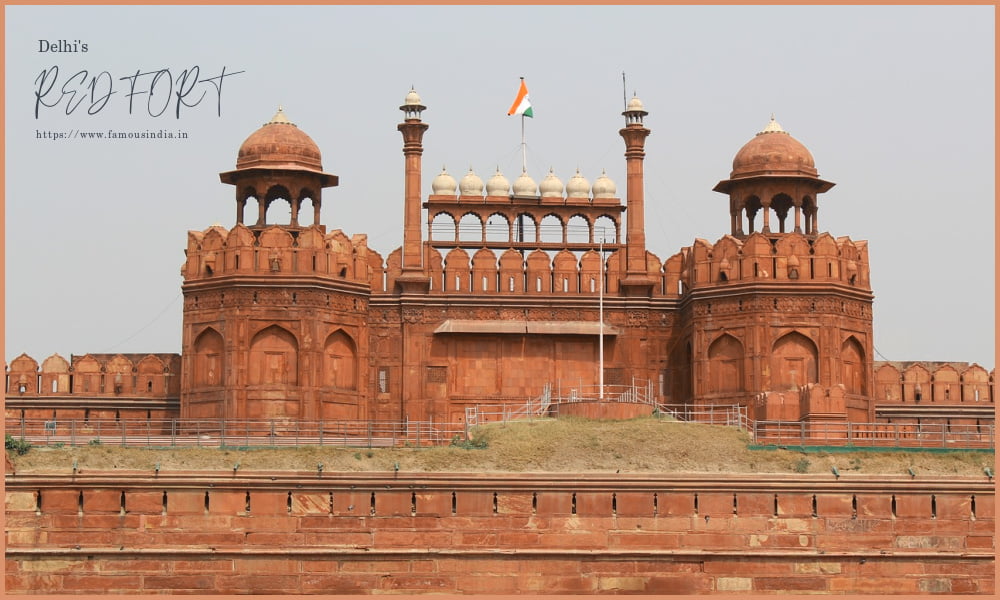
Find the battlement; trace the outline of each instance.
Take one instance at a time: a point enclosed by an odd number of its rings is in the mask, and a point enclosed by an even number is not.
[[[772,281],[785,283],[800,282],[837,283],[871,293],[867,241],[854,241],[847,237],[834,238],[828,232],[810,238],[800,233],[772,234],[753,233],[742,239],[727,234],[714,244],[700,238],[666,261],[664,268],[664,279],[667,286],[682,284],[685,291],[718,286],[740,282],[763,282]]]
[[[327,233],[320,225],[297,229],[274,225],[263,228],[251,228],[238,223],[230,230],[217,225],[202,231],[189,231],[185,262],[180,271],[186,282],[204,281],[231,275],[269,277],[314,275],[325,279],[349,281],[381,287],[382,257],[367,248],[367,235],[359,234],[348,238],[340,229]]]

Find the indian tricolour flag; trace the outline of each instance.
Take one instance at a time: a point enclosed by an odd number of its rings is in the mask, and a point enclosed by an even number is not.
[[[526,85],[523,76],[521,79],[519,91],[507,115],[521,115],[533,118],[533,113]]]

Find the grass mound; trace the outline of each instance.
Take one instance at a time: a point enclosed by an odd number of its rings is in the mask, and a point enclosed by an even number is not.
[[[828,473],[835,465],[841,473],[906,475],[909,468],[924,476],[983,476],[983,467],[995,468],[993,453],[960,452],[945,454],[894,451],[816,452],[805,453],[791,450],[750,450],[748,435],[732,428],[670,421],[648,417],[619,421],[599,421],[565,417],[486,425],[474,428],[471,443],[420,449],[398,448],[379,449],[320,447],[261,449],[230,449],[190,448],[161,450],[117,447],[108,445],[67,448],[34,447],[24,456],[11,456],[18,472],[70,472],[75,461],[80,471],[118,469],[169,470],[232,470],[237,463],[240,470],[281,470],[315,472],[321,462],[324,472],[393,471],[397,464],[403,472],[559,472],[684,473]]]

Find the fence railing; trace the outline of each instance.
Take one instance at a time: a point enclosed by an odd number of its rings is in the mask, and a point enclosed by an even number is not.
[[[561,382],[553,390],[549,384],[549,391],[552,403],[592,402],[602,400],[607,402],[638,403],[656,405],[652,382],[635,380],[631,385],[604,385],[603,392],[600,385],[567,385]]]
[[[118,445],[125,447],[278,447],[301,446],[384,447],[408,446],[421,447],[449,444],[456,436],[467,437],[471,426],[548,416],[549,397],[545,394],[522,404],[480,405],[466,410],[466,423],[439,423],[428,421],[310,421],[271,420],[177,419],[153,420],[82,420],[6,419],[4,432],[38,445],[84,446],[89,444]],[[938,423],[909,424],[883,423],[751,421],[745,407],[716,405],[703,406],[658,404],[653,412],[656,416],[679,421],[740,428],[750,433],[753,443],[761,445],[808,446],[846,446],[899,448],[995,449],[995,424],[965,425]]]
[[[117,445],[124,447],[275,447],[318,445],[356,447],[432,446],[450,443],[455,435],[464,435],[463,425],[416,421],[309,421],[198,419],[142,420],[63,420],[6,419],[5,432],[38,445],[54,445],[81,446],[90,444]]]
[[[855,446],[909,448],[985,448],[994,449],[995,439],[994,425],[964,425],[940,423],[907,424],[885,423],[853,423],[849,422],[823,423],[768,421],[757,421],[752,424],[752,436],[755,443],[765,445],[814,446]]]
[[[669,418],[677,421],[734,427],[744,430],[749,431],[751,427],[746,407],[738,405],[706,405],[700,406],[680,404],[657,404],[655,414],[661,418]]]

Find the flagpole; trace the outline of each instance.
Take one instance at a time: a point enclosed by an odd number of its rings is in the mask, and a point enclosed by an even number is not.
[[[525,116],[522,112],[521,117],[521,128],[522,138],[521,142],[522,150],[522,172],[526,172],[526,153],[525,130]]]
[[[604,336],[603,307],[604,285],[604,256],[603,251],[604,235],[602,230],[602,237],[600,243],[600,253],[601,265],[599,281],[599,373],[599,400],[604,401],[604,351],[603,346]]]

